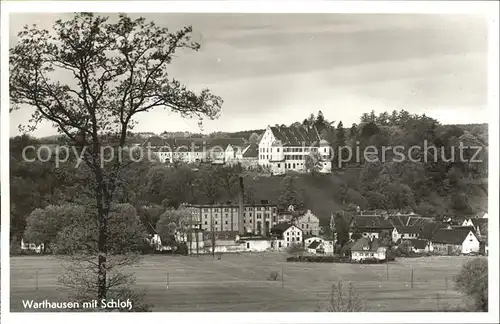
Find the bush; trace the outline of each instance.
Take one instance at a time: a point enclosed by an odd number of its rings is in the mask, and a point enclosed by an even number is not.
[[[367,258],[362,260],[361,259],[361,263],[368,264],[378,264],[382,262],[379,259],[375,258]]]
[[[21,241],[16,237],[18,236],[13,236],[10,246],[10,255],[20,255],[22,251],[21,250],[21,245],[20,247]]]
[[[268,276],[267,280],[272,281],[277,281],[280,277],[280,276],[279,272],[275,271],[271,271]]]
[[[474,303],[475,311],[481,311],[488,312],[488,263],[487,259],[477,258],[464,264],[459,274],[454,279],[458,291],[467,295]]]
[[[354,291],[353,285],[350,282],[347,290],[347,294],[344,293],[341,281],[337,285],[335,284],[332,285],[332,291],[330,295],[330,299],[328,303],[323,311],[330,312],[359,312],[363,311],[365,307],[363,302]]]

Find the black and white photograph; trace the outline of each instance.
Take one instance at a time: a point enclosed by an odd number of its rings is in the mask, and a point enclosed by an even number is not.
[[[405,313],[404,321],[419,321],[409,313],[435,313],[434,321],[498,322],[498,277],[498,250],[498,89],[491,86],[492,57],[491,44],[498,44],[498,32],[491,35],[491,11],[381,12],[347,12],[337,5],[331,12],[288,10],[286,2],[277,2],[269,12],[255,4],[225,12],[221,2],[204,12],[198,0],[190,10],[175,10],[166,2],[135,3],[122,0],[94,10],[92,3],[74,7],[53,2],[55,11],[16,8],[2,15],[2,49],[2,111],[2,164],[2,209],[2,281],[2,314],[42,313],[123,312],[241,313],[230,322],[252,321],[252,313],[284,313],[281,322],[313,321],[319,315],[323,322],[371,320],[369,313]],[[338,317],[330,313],[365,313],[365,317]],[[498,3],[482,3],[483,8],[498,9]]]

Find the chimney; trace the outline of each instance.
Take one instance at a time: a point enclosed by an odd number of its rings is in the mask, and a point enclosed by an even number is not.
[[[244,190],[243,177],[239,176],[239,200],[238,219],[238,229],[240,236],[245,234],[244,226],[243,222],[244,204],[243,202],[244,198]]]

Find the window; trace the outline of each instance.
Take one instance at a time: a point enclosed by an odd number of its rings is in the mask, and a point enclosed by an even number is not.
[[[278,147],[277,150],[278,154],[280,151],[280,149]]]
[[[302,229],[304,229],[304,224],[301,224]]]
[[[250,244],[251,243],[247,242],[247,248],[250,248]]]
[[[205,221],[204,224],[207,225],[207,221]]]
[[[215,220],[215,224],[218,224],[217,220],[216,222]]]
[[[289,237],[287,237],[287,241],[289,241]]]
[[[287,243],[287,247],[291,246],[289,245],[291,244]]]
[[[206,214],[203,216],[206,218],[209,216]]]
[[[228,223],[227,219],[225,222],[226,226]]]
[[[252,223],[252,219],[251,220],[250,218],[249,223]]]
[[[280,168],[280,163],[279,164],[278,162],[277,167]]]
[[[227,208],[225,208],[224,211],[227,212],[230,210]]]

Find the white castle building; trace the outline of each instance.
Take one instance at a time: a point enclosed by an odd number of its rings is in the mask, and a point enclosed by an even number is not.
[[[268,126],[259,143],[259,157],[258,161],[259,165],[269,168],[273,174],[283,174],[289,171],[293,171],[306,172],[306,157],[315,152],[319,153],[321,160],[321,173],[331,173],[330,144],[325,140],[321,139],[316,127],[295,126],[287,127],[274,126],[274,127]]]

